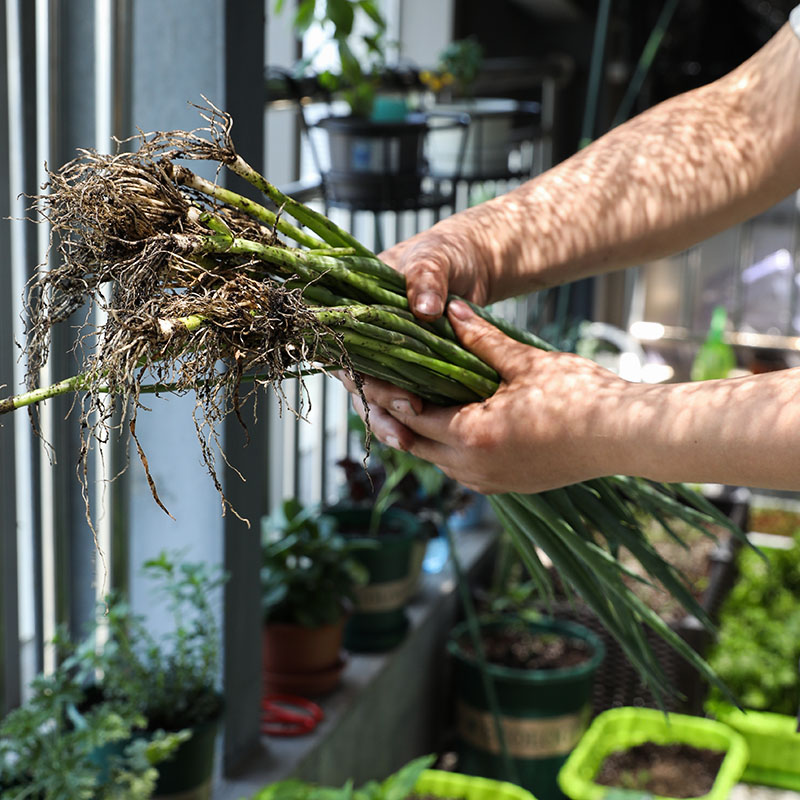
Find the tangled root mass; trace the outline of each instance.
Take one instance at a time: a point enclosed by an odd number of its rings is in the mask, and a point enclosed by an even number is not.
[[[222,221],[232,235],[280,247],[275,231],[182,185],[180,159],[212,159],[223,165],[236,157],[230,137],[231,119],[212,108],[203,110],[210,127],[193,132],[177,131],[140,135],[134,139],[139,149],[107,156],[88,149],[49,177],[48,192],[37,199],[41,215],[51,226],[50,263],[31,280],[26,300],[28,324],[25,349],[28,387],[35,388],[49,351],[52,328],[82,310],[84,322],[77,337],[83,356],[81,388],[86,391],[80,409],[83,438],[79,474],[86,489],[88,454],[94,442],[107,440],[111,428],[124,425],[132,432],[156,500],[161,504],[134,429],[144,393],[158,388],[179,394],[192,393],[196,396],[195,423],[206,466],[228,508],[215,465],[219,423],[232,412],[243,422],[239,409],[249,394],[268,384],[286,404],[280,383],[292,368],[314,360],[321,329],[296,290],[289,290],[268,262],[206,251],[204,244],[213,233],[201,221],[206,213]]]

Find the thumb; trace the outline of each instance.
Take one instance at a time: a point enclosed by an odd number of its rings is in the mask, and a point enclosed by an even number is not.
[[[452,300],[448,306],[448,318],[461,344],[467,349],[497,371],[502,378],[512,378],[523,366],[522,356],[529,357],[536,349],[520,343],[504,334],[496,327],[478,316],[463,300]]]

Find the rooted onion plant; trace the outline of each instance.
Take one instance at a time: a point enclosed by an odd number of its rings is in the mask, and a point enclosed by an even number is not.
[[[281,382],[311,369],[345,369],[357,380],[362,373],[386,379],[439,405],[480,401],[495,392],[499,378],[492,368],[461,347],[446,319],[424,324],[409,313],[403,278],[332,221],[280,192],[234,151],[229,117],[211,106],[201,110],[208,125],[193,132],[177,131],[140,135],[136,152],[106,156],[87,150],[50,177],[50,192],[42,197],[58,257],[32,281],[28,298],[28,392],[0,401],[0,414],[70,391],[79,393],[85,433],[83,468],[91,437],[105,439],[112,419],[126,420],[147,471],[147,461],[136,440],[135,423],[144,392],[195,393],[195,420],[205,462],[225,503],[214,462],[215,430],[227,413],[240,415],[244,398],[269,385],[281,395]],[[552,597],[551,577],[540,556],[545,553],[565,584],[595,611],[659,698],[670,688],[644,634],[644,625],[652,628],[688,659],[708,681],[718,682],[707,664],[626,586],[630,573],[617,556],[623,547],[641,564],[647,579],[659,583],[706,626],[712,625],[680,575],[648,542],[635,511],[646,511],[670,531],[669,519],[676,516],[703,530],[712,521],[731,527],[700,495],[684,487],[618,475],[535,495],[505,494],[489,499],[545,597]],[[94,338],[79,374],[50,387],[38,387],[38,374],[47,357],[52,328],[85,307],[102,309],[106,319],[97,331],[87,328],[83,335]],[[197,175],[185,165],[195,159],[211,160],[248,181],[266,196],[262,205]],[[517,340],[551,350],[549,344],[473,308]]]

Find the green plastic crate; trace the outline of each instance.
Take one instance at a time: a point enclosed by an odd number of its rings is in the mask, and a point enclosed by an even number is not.
[[[746,740],[749,751],[749,759],[742,778],[745,782],[791,790],[800,791],[800,735],[797,731],[797,720],[794,716],[752,710],[742,711],[730,705],[715,703],[712,710],[717,719],[740,733]]]
[[[661,745],[679,743],[726,752],[711,792],[704,795],[704,800],[725,800],[745,769],[748,756],[747,746],[744,738],[726,725],[714,720],[678,714],[667,714],[655,709],[626,707],[607,711],[597,716],[559,772],[558,783],[563,792],[573,800],[601,800],[610,792],[620,797],[627,791],[615,789],[595,783],[594,779],[607,755],[650,741]],[[633,796],[642,793],[628,792]]]
[[[535,800],[534,796],[528,791],[513,784],[490,779],[434,770],[426,770],[421,775],[415,787],[415,792],[431,794],[438,797],[449,798],[455,798],[459,800]]]

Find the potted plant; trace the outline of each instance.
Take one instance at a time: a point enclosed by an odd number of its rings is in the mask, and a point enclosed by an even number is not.
[[[145,563],[143,573],[155,583],[155,591],[164,596],[172,619],[172,628],[163,635],[153,634],[144,618],[132,613],[128,605],[117,599],[110,602],[102,620],[107,632],[107,641],[97,663],[103,674],[99,689],[105,699],[122,703],[134,709],[147,723],[142,735],[150,736],[159,731],[174,732],[188,729],[191,735],[160,767],[155,795],[162,797],[177,795],[186,798],[206,796],[213,772],[214,748],[224,702],[218,686],[220,677],[220,635],[212,605],[215,591],[226,581],[222,571],[203,563],[180,562],[163,551],[158,557]]]
[[[77,800],[82,797],[97,800],[144,800],[151,797],[158,778],[157,764],[172,753],[185,738],[186,734],[161,734],[147,739],[133,736],[134,732],[143,726],[144,720],[129,704],[109,701],[94,702],[81,678],[82,674],[74,658],[68,658],[50,675],[40,675],[32,681],[30,698],[23,706],[10,712],[0,723],[0,795],[4,798],[40,798],[50,800]]]
[[[414,760],[381,782],[371,781],[355,791],[350,781],[340,789],[322,787],[300,780],[292,779],[271,785],[258,792],[252,800],[421,800],[425,798],[441,798],[445,800],[534,800],[529,792],[513,784],[429,769],[434,759],[429,755]]]
[[[367,583],[368,577],[365,567],[355,558],[355,552],[366,545],[348,539],[335,532],[335,521],[313,509],[303,507],[297,499],[285,500],[279,513],[265,520],[262,525],[264,542],[261,575],[262,584],[264,684],[266,692],[295,693],[303,696],[323,694],[334,688],[345,665],[341,652],[344,625],[353,604],[357,587]]]
[[[797,712],[800,705],[800,677],[797,672],[800,654],[800,531],[793,535],[769,540],[782,546],[767,547],[759,537],[761,552],[744,548],[737,557],[738,578],[722,610],[718,641],[709,655],[709,661],[740,703],[743,709],[736,709],[714,690],[707,705],[708,710],[718,719],[741,733],[748,743],[749,757],[743,781],[798,791],[800,787],[800,735],[797,731]]]
[[[619,796],[633,797],[658,796],[666,798],[702,796],[708,800],[725,800],[744,770],[747,760],[747,747],[743,737],[725,725],[710,719],[679,714],[667,714],[655,709],[624,707],[604,712],[597,717],[571,754],[558,775],[559,786],[571,800],[603,800],[615,789],[621,790]]]
[[[476,645],[467,621],[455,627],[448,642],[448,650],[452,658],[459,770],[471,774],[516,781],[542,800],[558,797],[556,774],[588,725],[594,675],[604,656],[604,645],[595,634],[579,625],[545,617],[526,619],[513,615],[481,619],[478,629],[481,641]]]
[[[433,173],[440,176],[459,176],[465,178],[501,179],[522,172],[521,167],[511,171],[509,161],[511,153],[519,144],[516,129],[522,123],[529,136],[539,119],[539,106],[535,103],[524,103],[508,98],[474,97],[474,85],[481,72],[484,60],[483,48],[473,36],[448,43],[439,54],[435,67],[420,72],[420,80],[430,91],[434,101],[428,103],[428,110],[435,115],[448,114],[468,115],[469,124],[465,141],[460,132],[450,127],[433,125],[428,137],[430,165]]]
[[[408,625],[406,606],[417,585],[428,539],[436,535],[441,520],[464,498],[463,491],[435,467],[409,454],[399,452],[378,443],[371,443],[368,469],[361,463],[348,459],[339,462],[345,473],[346,494],[337,505],[327,508],[324,512],[336,520],[339,531],[345,536],[360,542],[373,542],[372,548],[356,554],[369,573],[369,582],[357,589],[354,613],[345,627],[345,647],[356,652],[389,650],[404,638]],[[356,417],[351,423],[355,430],[363,431],[363,424]]]
[[[317,74],[317,82],[335,99],[343,102],[349,113],[333,113],[309,124],[324,130],[328,139],[330,169],[321,169],[328,202],[354,207],[373,209],[402,207],[411,203],[420,195],[423,172],[423,147],[427,126],[425,114],[408,112],[404,91],[381,92],[387,82],[386,23],[375,0],[300,0],[294,19],[294,31],[300,39],[312,25],[319,25],[325,38],[320,50],[331,45],[338,56],[339,69],[325,69]],[[295,71],[296,77],[304,73],[313,65],[319,53],[315,52],[300,61]],[[279,13],[284,2],[277,0],[276,9]]]

